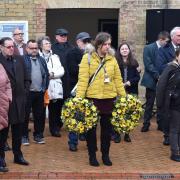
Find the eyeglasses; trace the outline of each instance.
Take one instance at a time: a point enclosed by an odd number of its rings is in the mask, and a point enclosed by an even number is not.
[[[8,49],[14,48],[14,46],[2,46]]]
[[[37,47],[27,47],[31,50],[37,50],[39,48]]]
[[[24,33],[17,33],[13,35],[22,35],[23,37]]]
[[[42,45],[51,45],[51,43],[49,42],[45,43]]]

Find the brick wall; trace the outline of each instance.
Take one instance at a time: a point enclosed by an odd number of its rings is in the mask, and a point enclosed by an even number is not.
[[[168,0],[168,8],[173,9],[180,9],[180,1],[178,0]]]
[[[27,20],[29,25],[29,38],[35,38],[41,35],[44,35],[46,30],[46,8],[119,8],[119,26],[120,24],[119,33],[119,43],[123,40],[127,40],[131,44],[140,63],[142,58],[142,50],[145,43],[145,19],[146,9],[150,9],[159,8],[157,9],[166,8],[176,8],[180,7],[180,1],[178,0],[144,0],[93,0],[90,1],[88,0],[34,0],[4,0],[0,2],[0,20]],[[168,5],[166,4],[168,1]]]
[[[145,17],[146,9],[160,8],[176,8],[180,7],[180,0],[168,0],[170,1],[162,0],[155,0],[157,1],[151,0],[105,0],[107,1],[101,0],[60,0],[62,1],[56,0],[4,0],[0,2],[0,20],[27,20],[29,25],[29,38],[35,38],[41,35],[44,35],[46,30],[46,8],[120,8],[119,15],[119,23],[120,27],[119,32],[119,42],[123,40],[127,40],[132,46],[135,51],[138,60],[141,62],[142,56],[142,49],[145,43]],[[167,6],[166,2],[170,3]]]
[[[121,5],[119,15],[120,26],[119,37],[120,42],[124,40],[126,40],[131,44],[140,63],[142,62],[142,53],[143,47],[145,43],[145,34],[146,24],[145,20],[146,16],[146,9],[161,9],[166,7],[166,5],[163,0],[150,1],[150,0],[141,0],[133,1],[135,0],[130,0]]]

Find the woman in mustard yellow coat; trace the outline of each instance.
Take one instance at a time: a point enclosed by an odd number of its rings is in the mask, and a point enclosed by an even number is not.
[[[83,57],[80,65],[78,81],[77,92],[76,96],[83,98],[85,97],[92,100],[100,112],[101,137],[101,144],[102,160],[104,165],[111,166],[112,163],[109,157],[110,144],[111,134],[111,125],[110,120],[113,107],[113,103],[117,96],[124,96],[126,95],[119,68],[116,60],[114,56],[114,51],[111,47],[111,38],[110,34],[103,32],[96,35],[95,42],[95,47],[93,48],[91,47],[88,51]],[[87,132],[87,137],[86,137],[89,156],[89,164],[93,166],[99,166],[99,163],[96,158],[97,143],[96,136],[96,127]],[[92,83],[89,84],[89,80],[97,70],[99,66],[103,61],[103,66],[97,74]]]

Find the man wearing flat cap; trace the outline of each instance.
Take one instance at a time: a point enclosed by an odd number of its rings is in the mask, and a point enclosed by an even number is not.
[[[68,51],[74,47],[68,42],[68,31],[66,29],[62,28],[58,29],[57,29],[55,33],[55,39],[56,39],[52,46],[52,51],[53,53],[58,55],[60,59],[61,63],[64,68],[65,72],[64,76],[62,77],[63,95],[63,100],[65,100],[70,96],[69,81],[69,76],[67,68],[67,57],[66,59],[67,53]],[[62,123],[61,128],[63,125]]]
[[[85,51],[87,45],[90,44],[91,39],[90,35],[86,32],[82,32],[78,34],[77,34],[75,39],[76,41],[77,46],[71,49],[67,54],[68,63],[67,66],[69,74],[70,79],[70,91],[72,90],[77,83],[78,79],[79,69],[79,65],[81,61],[83,55]],[[77,133],[71,132],[69,134],[69,140],[68,142],[69,146],[69,150],[72,151],[77,151],[78,137]],[[79,136],[79,140],[85,140],[85,136],[84,134],[80,134]]]
[[[68,35],[68,31],[66,29],[60,28],[62,29],[57,29],[56,31],[56,35],[60,35],[63,36],[63,35],[67,36]]]

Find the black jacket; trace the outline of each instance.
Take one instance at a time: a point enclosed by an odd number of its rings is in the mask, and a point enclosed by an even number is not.
[[[9,113],[9,120],[10,124],[16,124],[24,122],[25,110],[25,95],[28,89],[30,80],[25,67],[24,61],[22,56],[13,56],[11,60],[7,60],[1,53],[0,55],[0,63],[2,64],[6,71],[10,81],[12,90],[12,103],[10,104]],[[10,61],[12,62],[7,62]]]
[[[180,66],[173,62],[171,63],[169,63],[167,67],[165,69],[160,77],[160,78],[157,85],[156,97],[157,105],[159,108],[163,108],[168,110],[171,109],[175,110],[180,111]]]
[[[128,94],[134,94],[138,95],[138,83],[140,79],[140,75],[138,71],[137,72],[137,67],[135,66],[127,66],[127,81],[130,81],[131,85],[132,86],[126,86],[125,89]],[[120,66],[120,69],[123,80],[123,82],[125,81],[124,76],[124,67],[122,66]]]
[[[74,47],[74,48],[70,50],[67,54],[67,56],[68,62],[67,67],[69,74],[70,90],[71,91],[74,87],[78,81],[79,67],[79,65],[81,61],[83,55],[83,51],[78,48],[79,47]]]

